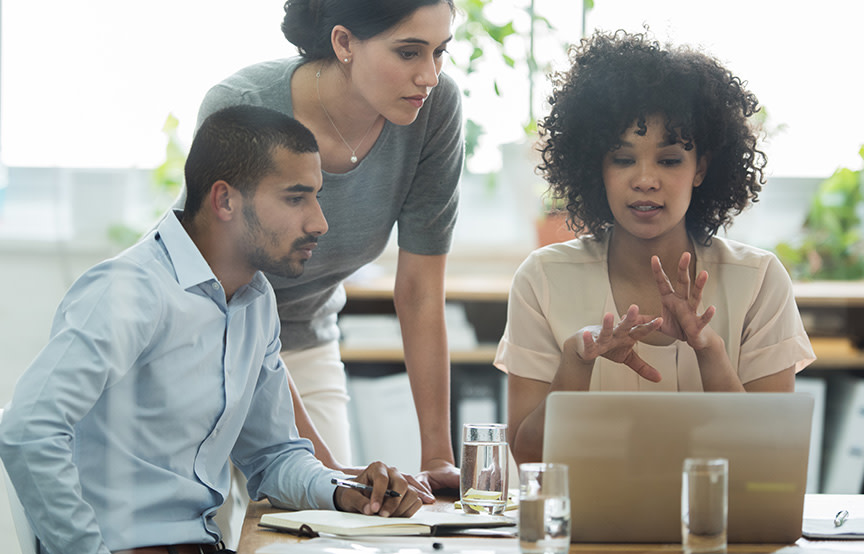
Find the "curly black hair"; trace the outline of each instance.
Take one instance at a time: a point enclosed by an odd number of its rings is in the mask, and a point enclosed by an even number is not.
[[[746,84],[710,56],[688,47],[662,45],[645,33],[632,34],[624,31],[611,33],[598,32],[570,48],[571,68],[552,75],[553,91],[549,98],[551,113],[539,122],[541,162],[538,168],[549,184],[549,192],[553,197],[566,200],[569,226],[576,232],[590,232],[599,238],[614,222],[602,178],[602,160],[607,153],[620,147],[622,134],[635,124],[640,134],[647,132],[646,120],[655,114],[665,118],[670,140],[680,141],[688,149],[695,147],[698,155],[709,155],[708,171],[700,187],[695,189],[686,216],[686,226],[693,239],[708,245],[721,226],[725,228],[751,202],[756,202],[764,181],[765,154],[757,148],[757,131],[748,118],[759,110],[757,97],[745,88]]]

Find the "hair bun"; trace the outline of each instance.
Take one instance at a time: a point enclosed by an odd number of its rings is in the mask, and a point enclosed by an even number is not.
[[[284,5],[285,14],[281,26],[283,34],[287,40],[297,47],[301,55],[315,58],[320,56],[323,46],[325,53],[329,50],[329,43],[325,45],[320,44],[320,24],[322,17],[323,2],[319,0],[288,0]]]

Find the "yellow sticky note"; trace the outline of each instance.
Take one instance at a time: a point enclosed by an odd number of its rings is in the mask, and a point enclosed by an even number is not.
[[[478,490],[473,488],[468,490],[464,496],[466,500],[495,500],[500,499],[502,493],[495,491]],[[505,510],[510,510],[515,509],[518,505],[512,497],[508,496]],[[487,511],[482,507],[469,503],[468,506],[474,510],[480,512]],[[454,505],[455,509],[460,510],[462,507],[460,500],[457,500]]]

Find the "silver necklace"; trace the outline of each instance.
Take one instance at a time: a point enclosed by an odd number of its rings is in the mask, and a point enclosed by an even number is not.
[[[344,144],[351,152],[350,162],[354,164],[358,163],[358,157],[356,156],[356,152],[360,147],[375,125],[377,118],[366,132],[358,143],[356,147],[352,148],[341,133],[325,107],[321,98],[319,85],[321,70],[320,66],[316,74],[316,92],[319,102],[319,104],[328,120],[335,131]]]

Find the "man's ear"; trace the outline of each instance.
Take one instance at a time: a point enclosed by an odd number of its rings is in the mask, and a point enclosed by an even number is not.
[[[218,180],[211,187],[208,198],[211,209],[217,218],[224,221],[230,221],[240,209],[240,196],[239,192],[224,180]]]
[[[338,60],[342,63],[349,63],[352,58],[352,44],[354,37],[349,29],[341,25],[335,25],[331,31],[331,45]]]

